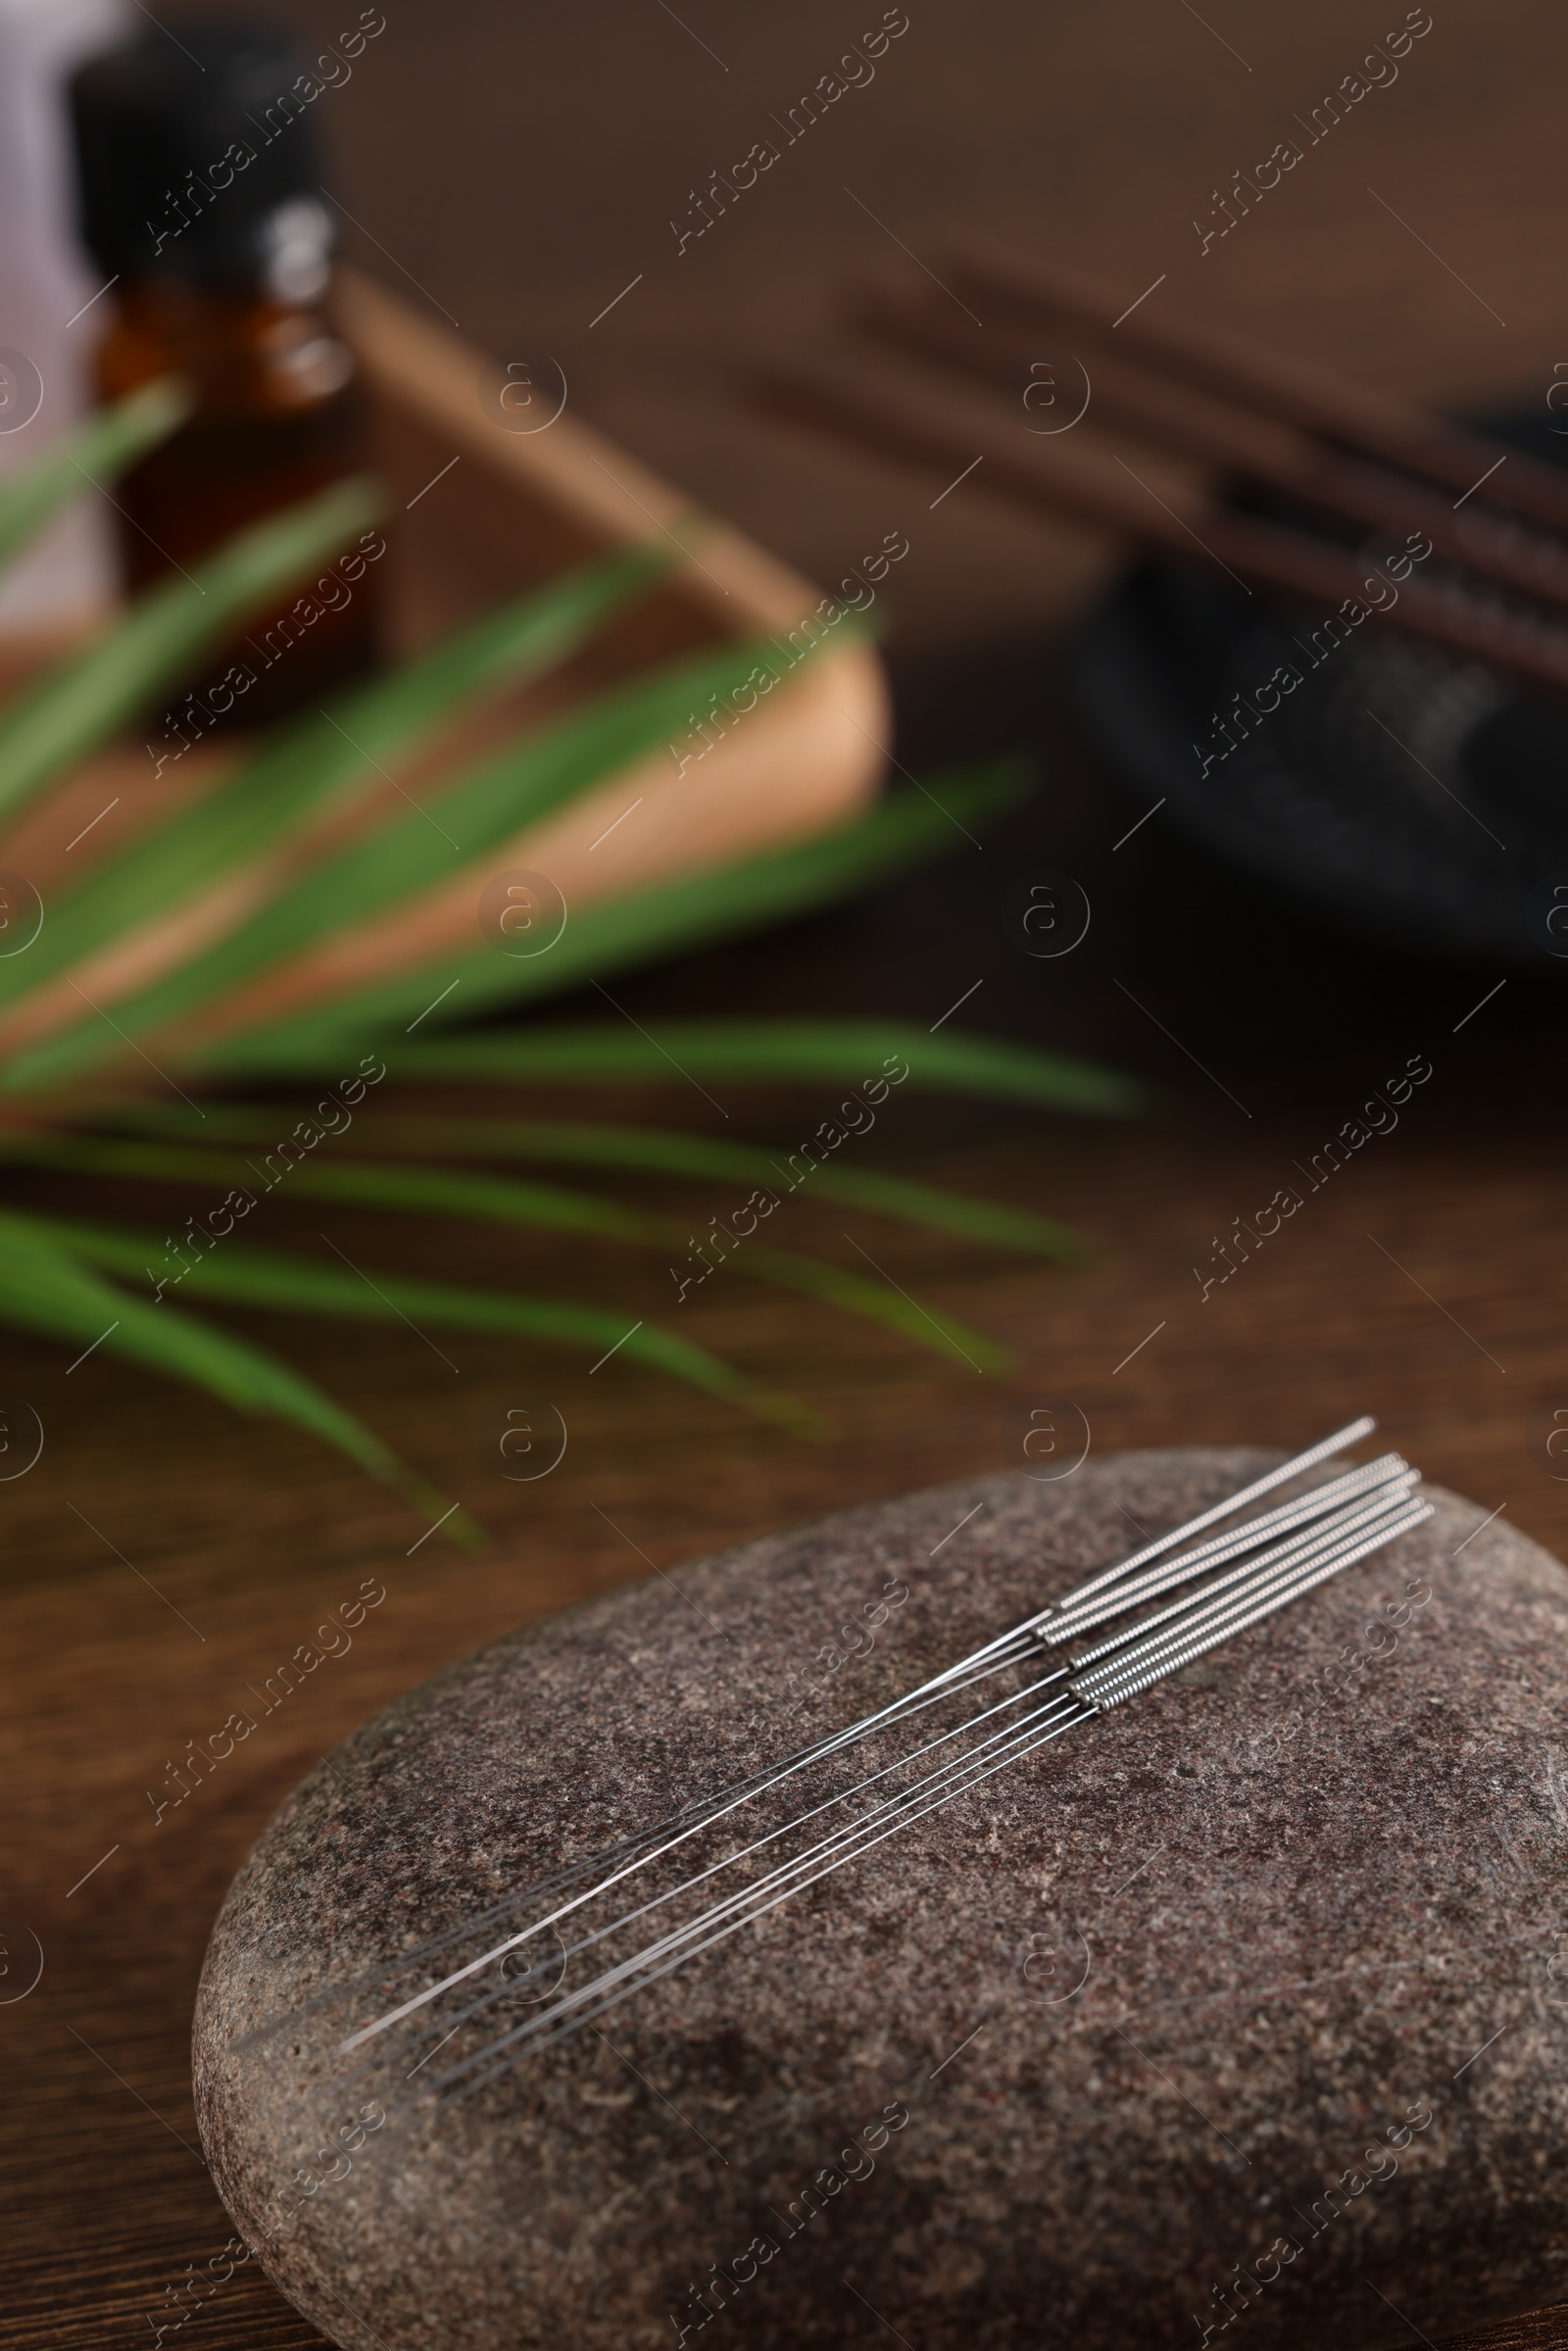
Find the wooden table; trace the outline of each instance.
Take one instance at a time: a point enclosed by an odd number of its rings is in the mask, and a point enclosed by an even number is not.
[[[706,1549],[858,1500],[1015,1462],[1029,1405],[1063,1398],[1087,1412],[1097,1446],[1308,1439],[1364,1407],[1422,1467],[1558,1549],[1568,1545],[1568,1490],[1545,1446],[1568,1396],[1558,1267],[1565,1132],[1560,999],[1515,980],[1467,1020],[1495,974],[1382,960],[1201,860],[1156,820],[1113,851],[1142,808],[1073,742],[1042,632],[1113,559],[1076,536],[1046,533],[903,473],[821,453],[724,405],[719,367],[825,310],[832,272],[884,240],[839,192],[846,185],[917,251],[950,219],[1061,244],[1139,288],[1166,269],[1185,299],[1433,394],[1543,393],[1560,347],[1553,127],[1567,27],[1541,6],[1445,7],[1393,88],[1341,128],[1284,202],[1200,262],[1189,218],[1361,52],[1369,21],[1334,0],[1301,23],[1152,4],[1048,19],[1009,0],[913,19],[868,89],[815,128],[759,204],[675,263],[659,244],[688,186],[839,53],[842,17],[812,3],[780,28],[613,5],[529,24],[498,0],[458,24],[428,1],[403,7],[333,105],[345,198],[396,264],[481,337],[559,343],[589,412],[819,571],[908,513],[920,520],[895,660],[906,765],[1029,741],[1048,780],[1034,805],[937,870],[829,916],[627,983],[622,1000],[650,1028],[678,1010],[878,1007],[929,1024],[979,979],[964,1020],[1101,1055],[1160,1089],[1150,1120],[1116,1128],[909,1096],[890,1107],[862,1158],[1070,1218],[1099,1245],[1083,1269],[1064,1273],[798,1201],[792,1244],[855,1259],[844,1226],[908,1293],[967,1316],[1016,1350],[1016,1376],[998,1380],[727,1275],[689,1315],[692,1333],[822,1407],[833,1433],[806,1445],[617,1363],[590,1381],[579,1359],[465,1338],[449,1370],[416,1338],[252,1318],[486,1522],[495,1547],[470,1561],[312,1444],[96,1359],[8,1338],[4,1387],[43,1415],[43,1459],[0,1492],[7,1554],[7,1984],[24,1981],[30,1929],[46,1961],[37,1990],[1,2008],[11,2202],[0,2343],[129,2343],[229,2231],[194,2145],[185,2035],[206,1933],[235,1863],[296,1777],[393,1691],[519,1621]],[[345,1247],[435,1276],[562,1289],[644,1315],[668,1314],[667,1274],[626,1251],[582,1255],[525,1236],[445,1232],[366,1216],[337,1220]],[[369,1573],[390,1592],[352,1649],[276,1713],[183,1811],[155,1829],[144,1790]],[[1408,1056],[1434,1065],[1395,1134],[1370,1146],[1206,1303],[1192,1270]],[[1077,873],[1096,906],[1089,939],[1059,964],[1031,963],[1002,932],[1001,884],[1022,862]],[[605,1102],[613,1112],[792,1143],[824,1113],[816,1091],[760,1101],[721,1087],[727,1122],[683,1090]],[[500,1477],[494,1426],[519,1387],[557,1401],[572,1433],[562,1468],[530,1487]],[[205,2333],[254,2351],[318,2339],[260,2281],[240,2273]],[[1568,2317],[1545,2313],[1469,2342],[1568,2345]],[[279,1206],[278,1245],[311,1246],[319,1219]],[[598,326],[585,321],[641,269],[649,281]],[[313,2],[295,20],[324,34],[337,20]]]

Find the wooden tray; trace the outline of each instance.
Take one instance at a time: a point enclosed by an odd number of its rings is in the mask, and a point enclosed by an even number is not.
[[[725,524],[700,514],[691,501],[566,410],[545,431],[507,431],[482,389],[488,357],[355,272],[341,272],[338,290],[339,326],[357,353],[369,401],[372,463],[392,487],[385,584],[393,653],[414,651],[508,598],[597,553],[666,539],[693,552],[666,582],[554,678],[510,700],[504,714],[513,721],[561,710],[589,688],[725,639],[784,639],[818,606],[820,592]],[[666,751],[615,776],[558,814],[506,842],[486,862],[523,865],[549,875],[572,907],[613,897],[672,875],[716,866],[833,828],[875,796],[891,736],[890,697],[878,657],[847,633],[685,767]],[[120,743],[86,762],[22,812],[0,839],[0,862],[24,872],[45,897],[114,855],[155,815],[207,792],[234,759],[233,744],[200,745],[157,776],[141,743]],[[0,687],[9,690],[82,631],[0,635]]]
[[[550,427],[531,433],[504,430],[483,388],[488,357],[355,272],[341,273],[339,324],[355,350],[373,402],[377,465],[396,490],[392,630],[405,648],[427,642],[491,605],[597,552],[670,538],[694,552],[658,596],[609,634],[590,673],[602,678],[728,638],[784,637],[817,607],[820,593],[728,525],[702,522],[692,501],[571,414],[570,403]],[[571,905],[590,903],[682,870],[710,867],[841,824],[876,793],[892,733],[885,672],[863,640],[825,645],[802,673],[681,772],[667,752],[621,775],[510,846],[508,855],[548,874]],[[641,795],[643,804],[606,839],[600,836]]]

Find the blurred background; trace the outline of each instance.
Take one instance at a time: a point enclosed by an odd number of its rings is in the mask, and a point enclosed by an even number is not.
[[[585,982],[550,1013],[662,1036],[698,1017],[880,1015],[927,1036],[952,1027],[1085,1058],[1146,1089],[1137,1116],[1090,1117],[909,1087],[855,1163],[1071,1225],[1086,1250],[1064,1265],[803,1200],[789,1242],[985,1333],[1008,1364],[982,1370],[815,1302],[716,1281],[681,1312],[680,1331],[822,1416],[808,1442],[631,1364],[466,1333],[438,1362],[417,1331],[264,1314],[229,1319],[289,1354],[489,1534],[471,1556],[421,1535],[422,1516],[307,1435],[38,1333],[8,1337],[6,1387],[46,1432],[36,1464],[0,1487],[10,1563],[12,1909],[46,1956],[38,1993],[1,2013],[19,2084],[7,2160],[19,2217],[0,2342],[108,2341],[227,2232],[192,2144],[184,2034],[207,1927],[246,1845],[299,1775],[392,1691],[528,1617],[716,1546],[906,1488],[1031,1462],[1029,1430],[1081,1415],[1096,1449],[1206,1443],[1302,1445],[1362,1409],[1424,1470],[1559,1550],[1568,1535],[1568,1398],[1560,1271],[1564,1139],[1559,967],[1525,902],[1568,857],[1557,709],[1478,667],[1354,654],[1355,707],[1403,711],[1425,775],[1490,836],[1517,821],[1497,914],[1472,918],[1469,878],[1493,891],[1489,840],[1440,857],[1334,714],[1279,737],[1231,805],[1183,801],[1197,727],[1253,669],[1231,669],[1245,617],[1201,569],[1152,572],[1125,536],[1031,510],[992,487],[765,413],[758,373],[831,344],[853,284],[890,269],[925,280],[959,232],[1095,272],[1123,292],[1552,452],[1567,360],[1555,127],[1568,76],[1568,24],[1535,0],[1441,0],[1388,80],[1313,140],[1301,120],[1407,17],[1348,0],[1290,10],[1275,0],[1129,0],[1092,11],[911,0],[907,11],[609,0],[584,11],[386,0],[384,24],[312,108],[344,263],[480,355],[544,354],[564,373],[568,415],[826,589],[893,533],[908,544],[878,598],[893,718],[867,764],[905,792],[956,765],[1023,754],[1026,795],[912,873],[719,946],[680,945],[613,983],[614,1010]],[[569,1292],[629,1324],[673,1319],[667,1269],[584,1239],[346,1208],[326,1220],[340,1252],[430,1281]],[[373,1571],[391,1595],[368,1637],[154,1837],[145,1792],[339,1592]],[[733,1090],[471,1085],[465,1112],[632,1121],[788,1151],[835,1106],[830,1082]],[[0,612],[14,635],[87,608],[112,575],[113,520],[100,512]],[[1043,957],[1018,931],[1016,893],[1042,875],[1080,893],[1089,922],[1070,952]],[[570,1440],[549,1475],[516,1482],[496,1438],[521,1396],[548,1401]],[[791,142],[779,120],[879,24],[891,34],[868,76]],[[255,2278],[231,2288],[229,2339],[283,2345],[317,2338]],[[1329,1180],[1315,1154],[1415,1063],[1431,1072]],[[84,8],[59,53],[146,32],[177,42],[191,18]],[[267,15],[313,56],[360,21],[353,6],[280,1]],[[1295,137],[1301,162],[1222,237],[1235,177]],[[14,261],[11,303],[35,299],[87,402],[93,312],[69,331]],[[318,1252],[322,1210],[279,1200],[266,1240]],[[23,1205],[89,1211],[77,1176],[21,1176]],[[779,160],[718,215],[713,181],[768,138]],[[193,1194],[139,1191],[137,1223],[178,1229]],[[697,1183],[659,1198],[697,1232],[722,1202]],[[1404,911],[1343,880],[1411,873]],[[1260,1245],[1257,1212],[1286,1186],[1300,1208]],[[90,299],[101,278],[77,250],[60,269]],[[413,1086],[393,1105],[417,1122],[438,1105]],[[1295,834],[1263,821],[1285,802],[1309,810]]]
[[[749,365],[824,329],[851,274],[922,254],[963,229],[1102,272],[1133,296],[1164,270],[1167,301],[1424,399],[1469,407],[1544,403],[1562,331],[1557,293],[1542,264],[1554,203],[1551,136],[1567,37],[1546,10],[1448,11],[1411,50],[1395,84],[1375,93],[1234,236],[1202,253],[1192,223],[1214,215],[1214,194],[1278,141],[1406,11],[1250,6],[1230,20],[1174,3],[1082,12],[979,7],[914,12],[866,83],[836,104],[711,233],[679,252],[675,233],[713,171],[726,172],[884,12],[819,6],[703,14],[640,5],[521,17],[510,7],[402,10],[320,112],[348,221],[344,251],[392,285],[426,298],[486,348],[540,342],[560,355],[582,412],[817,579],[834,580],[898,510],[925,514],[918,481],[754,418],[735,394]],[[1014,521],[977,494],[940,508],[891,594],[903,646],[946,653],[1058,625],[1107,574],[1112,558],[1078,534]],[[269,13],[311,43],[329,40],[357,12],[282,6]],[[589,320],[639,272],[644,282],[594,329]],[[1415,233],[1378,207],[1369,180]]]

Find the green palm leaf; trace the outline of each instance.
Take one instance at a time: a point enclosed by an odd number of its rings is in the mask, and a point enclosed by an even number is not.
[[[180,1045],[183,1022],[356,927],[413,908],[442,875],[472,869],[522,829],[659,751],[701,706],[786,660],[767,645],[726,646],[636,677],[419,788],[431,805],[380,812],[367,799],[485,700],[560,662],[667,563],[642,550],[587,566],[266,742],[212,793],[108,857],[60,900],[27,958],[0,958],[0,1002],[33,1042],[0,1075],[33,1123],[0,1137],[0,1158],[107,1176],[247,1183],[248,1162],[213,1146],[271,1133],[269,1113],[212,1105],[194,1114],[102,1099],[102,1075],[144,1083],[144,1063],[118,1065],[127,1046],[194,1086],[206,1075],[332,1076],[375,1047],[396,1080],[561,1085],[699,1077],[726,1084],[913,1084],[1117,1116],[1139,1106],[1137,1090],[1107,1070],[1023,1046],[882,1019],[675,1022],[655,1039],[612,1025],[454,1036],[450,1025],[508,1003],[526,1004],[664,954],[773,922],[892,874],[947,844],[950,817],[976,828],[1020,797],[1023,776],[1011,763],[938,780],[944,796],[896,798],[830,836],[575,909],[550,954],[516,961],[475,939],[299,1012],[192,1049]],[[293,1191],[349,1205],[540,1228],[675,1252],[681,1296],[706,1258],[676,1220],[560,1184],[384,1161],[413,1153],[525,1160],[774,1188],[796,1181],[757,1147],[639,1130],[530,1120],[423,1121],[362,1118],[357,1146],[380,1155],[290,1167]],[[132,1231],[0,1209],[0,1319],[142,1364],[315,1433],[466,1540],[474,1531],[351,1414],[290,1367],[164,1297],[134,1293],[160,1244]],[[231,540],[199,572],[149,593],[98,644],[63,662],[0,714],[0,816],[101,744],[379,510],[372,485],[350,481]],[[225,1234],[187,1275],[216,1304],[422,1322],[626,1355],[797,1430],[815,1425],[806,1411],[675,1333],[568,1300],[473,1291],[266,1251]],[[718,1242],[737,1270],[866,1316],[982,1368],[1007,1360],[992,1342],[879,1279],[774,1248],[760,1229]],[[44,521],[82,475],[106,476],[155,444],[185,414],[183,388],[164,383],[93,421],[42,467],[0,492],[0,559]],[[866,1169],[811,1161],[810,1190],[838,1202],[1049,1257],[1074,1254],[1075,1239],[1051,1221]],[[125,955],[109,980],[112,1027],[73,1008],[55,1028],[62,981],[107,949]]]
[[[419,891],[436,871],[455,871],[664,744],[710,694],[737,691],[771,649],[763,642],[696,657],[639,678],[471,768],[441,794],[438,819],[416,808],[318,865],[213,947],[149,991],[116,1004],[116,1028],[133,1038],[220,996],[228,988]],[[4,1076],[7,1091],[24,1092],[62,1083],[124,1051],[117,1033],[95,1024],[70,1031],[13,1061]],[[350,1010],[363,1000],[350,991],[339,1006]],[[493,963],[509,959],[486,948]]]
[[[446,1512],[444,1496],[402,1465],[371,1432],[318,1388],[271,1355],[178,1309],[166,1312],[98,1278],[68,1245],[70,1228],[0,1210],[0,1314],[14,1324],[93,1349],[97,1347],[207,1389],[241,1411],[271,1415],[294,1423],[333,1445],[420,1509]],[[471,1522],[451,1523],[446,1530],[460,1539],[477,1539]]]
[[[745,1184],[795,1188],[783,1151],[698,1137],[678,1131],[566,1122],[427,1116],[416,1119],[360,1113],[354,1122],[360,1148],[385,1153],[487,1160],[533,1159],[672,1178],[710,1178]],[[1070,1228],[1027,1211],[963,1197],[920,1181],[814,1162],[809,1168],[809,1193],[997,1247],[1070,1262],[1083,1258],[1086,1244]],[[114,1112],[116,1122],[195,1142],[227,1141],[264,1146],[276,1139],[278,1116],[211,1103],[196,1118],[187,1110],[156,1104],[122,1105]]]
[[[888,1061],[905,1063],[909,1081],[922,1086],[1108,1115],[1131,1115],[1144,1105],[1144,1091],[1130,1080],[1074,1058],[956,1030],[936,1035],[893,1021],[715,1021],[662,1023],[657,1041],[610,1023],[515,1033],[494,1032],[397,1049],[396,1073],[400,1078],[516,1078],[548,1083],[681,1083],[681,1069],[733,1084],[866,1081]]]
[[[322,1266],[289,1254],[233,1243],[198,1262],[190,1276],[210,1297],[244,1306],[382,1321],[397,1319],[551,1342],[601,1355],[612,1349],[804,1436],[820,1433],[821,1419],[792,1397],[759,1386],[700,1346],[646,1321],[629,1332],[623,1316],[567,1301],[412,1280],[374,1268],[373,1276]],[[148,1273],[148,1259],[165,1245],[154,1236],[81,1222],[19,1217],[57,1249],[127,1276]]]
[[[89,877],[51,911],[28,955],[0,961],[0,1001],[24,993],[127,930],[169,913],[174,906],[270,849],[325,805],[337,812],[349,798],[392,788],[380,762],[402,762],[444,722],[472,710],[486,697],[533,681],[564,661],[608,619],[670,567],[670,555],[639,550],[583,566],[503,609],[346,699],[334,714],[313,713],[269,741],[222,789],[179,814]]]
[[[486,946],[421,968],[416,975],[346,995],[330,1011],[286,1021],[204,1048],[184,1065],[216,1073],[314,1075],[326,1071],[365,1030],[395,1036],[431,1005],[433,992],[450,990],[436,1016],[439,1021],[470,1017],[499,1004],[551,994],[621,968],[775,921],[904,870],[945,843],[948,827],[942,810],[920,795],[896,798],[828,837],[581,910],[550,952],[525,961]],[[938,778],[968,822],[976,823],[1015,804],[1024,786],[1018,763],[1006,760],[973,775]],[[444,1045],[399,1046],[399,1069],[423,1076],[448,1074]]]
[[[159,1180],[196,1178],[248,1190],[247,1176],[269,1189],[285,1181],[295,1195],[407,1213],[576,1232],[679,1253],[695,1241],[678,1223],[561,1187],[437,1170],[391,1168],[354,1162],[318,1165],[284,1158],[276,1176],[264,1176],[251,1159],[222,1152],[148,1144],[24,1137],[18,1139],[11,1155],[27,1163],[85,1172]],[[872,1284],[857,1273],[750,1241],[734,1252],[741,1273],[803,1292],[995,1371],[1007,1368],[1008,1358],[991,1340],[951,1317],[922,1308],[887,1284]],[[709,1261],[699,1255],[700,1272],[687,1276],[687,1285],[707,1279]]]

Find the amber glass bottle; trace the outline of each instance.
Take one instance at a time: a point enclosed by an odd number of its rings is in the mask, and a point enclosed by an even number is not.
[[[329,318],[332,214],[323,197],[307,106],[321,89],[287,42],[272,33],[229,26],[181,26],[179,45],[157,29],[78,70],[71,89],[84,240],[108,279],[96,362],[99,395],[109,401],[170,371],[187,378],[197,397],[190,420],[115,487],[124,581],[133,589],[192,563],[236,529],[361,468],[364,447],[352,358]],[[204,664],[204,676],[231,681],[223,693],[189,697],[184,730],[266,723],[369,665],[376,646],[377,534],[340,565],[328,564]]]

